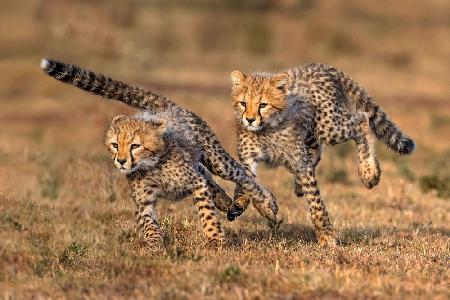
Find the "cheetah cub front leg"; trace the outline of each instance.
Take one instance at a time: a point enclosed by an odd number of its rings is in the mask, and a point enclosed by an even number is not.
[[[311,162],[313,167],[316,168],[319,163],[321,159],[322,150],[322,146],[318,141],[314,141],[308,146],[307,150],[308,156]],[[301,185],[301,181],[296,178],[294,181],[294,190],[297,197],[303,197],[304,193]]]
[[[133,194],[137,207],[136,216],[136,220],[138,225],[138,229],[143,235],[145,241],[151,250],[155,250],[159,249],[162,245],[162,238],[157,219],[156,213],[154,208],[156,204],[157,200],[155,196],[157,191],[149,187],[145,187],[145,189],[139,189],[138,187],[133,187]]]

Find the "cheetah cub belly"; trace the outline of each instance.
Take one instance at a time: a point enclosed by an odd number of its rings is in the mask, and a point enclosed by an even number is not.
[[[200,217],[206,237],[211,244],[219,244],[223,243],[223,232],[216,211],[216,207],[226,212],[232,201],[221,187],[215,183],[207,169],[200,162],[200,153],[197,148],[183,137],[171,131],[161,119],[150,119],[142,120],[137,117],[117,116],[113,120],[111,125],[106,134],[105,145],[111,154],[114,164],[121,172],[125,174],[132,189],[132,194],[137,208],[136,213],[136,220],[139,228],[142,232],[145,240],[152,248],[161,244],[161,235],[154,207],[160,197],[176,199],[191,195]]]

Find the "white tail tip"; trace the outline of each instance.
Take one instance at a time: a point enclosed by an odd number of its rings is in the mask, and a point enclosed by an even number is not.
[[[40,63],[40,67],[45,70],[49,66],[50,62],[46,59],[42,59]]]

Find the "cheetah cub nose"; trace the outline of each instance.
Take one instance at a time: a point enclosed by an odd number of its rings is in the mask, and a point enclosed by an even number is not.
[[[126,163],[127,159],[117,159],[117,161],[120,165],[124,165]]]

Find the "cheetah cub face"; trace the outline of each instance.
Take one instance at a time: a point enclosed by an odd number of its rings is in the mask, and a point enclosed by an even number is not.
[[[115,165],[122,173],[129,174],[141,168],[150,168],[156,165],[166,150],[167,145],[164,138],[165,128],[163,120],[145,121],[122,115],[114,118],[111,125],[106,134],[105,145],[111,154]]]
[[[272,127],[276,126],[282,120],[284,108],[286,107],[286,87],[289,78],[287,74],[283,73],[273,76],[269,76],[265,74],[257,74],[245,75],[241,72],[236,70],[231,73],[232,87],[232,92],[231,94],[237,117],[245,128],[251,131],[258,131],[267,126]]]

